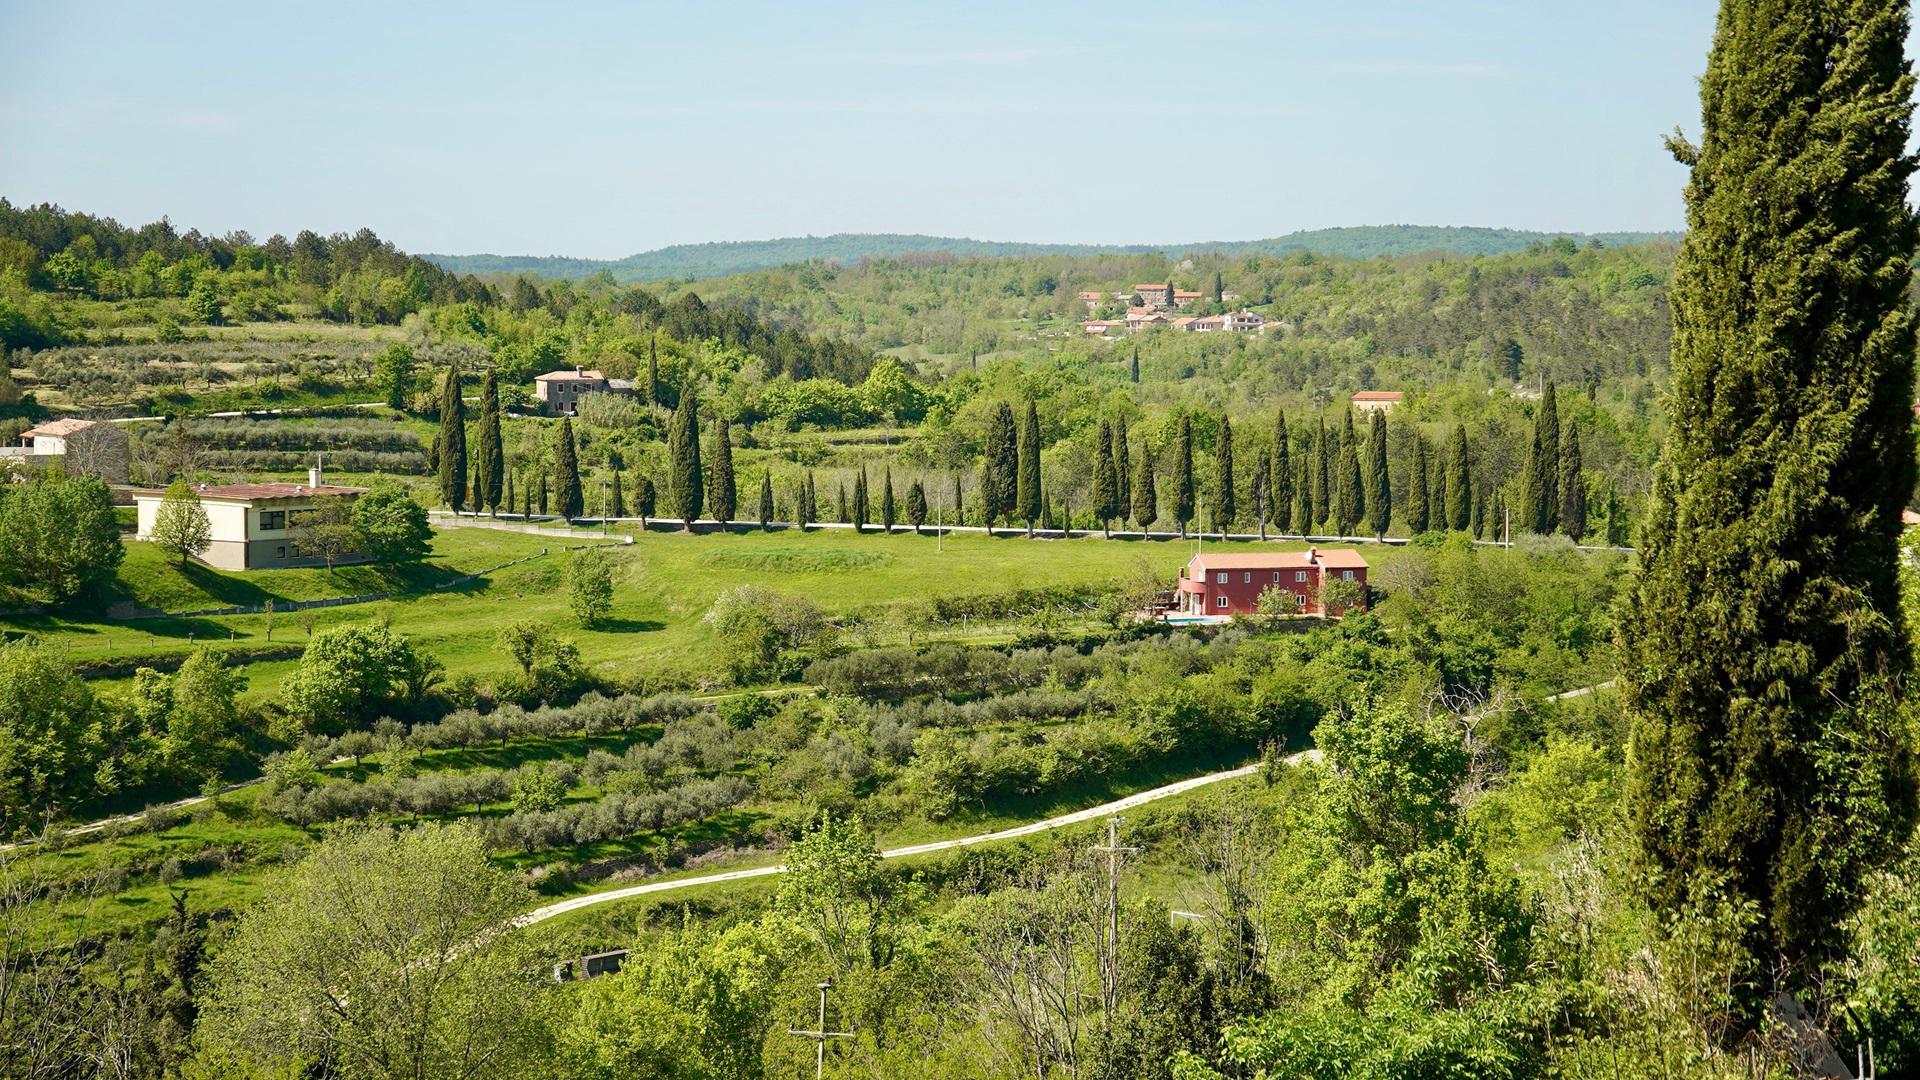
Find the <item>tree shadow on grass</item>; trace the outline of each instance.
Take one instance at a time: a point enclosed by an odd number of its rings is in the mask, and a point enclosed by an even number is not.
[[[632,633],[661,631],[667,628],[664,622],[648,619],[634,619],[610,618],[599,621],[594,628],[597,632],[610,633]]]

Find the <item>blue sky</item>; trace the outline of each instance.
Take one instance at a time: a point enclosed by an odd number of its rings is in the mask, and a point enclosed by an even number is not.
[[[0,193],[18,203],[50,201],[139,223],[167,214],[178,226],[268,233],[370,227],[409,250],[615,257],[666,244],[838,232],[917,232],[1005,240],[1105,243],[1248,239],[1335,225],[1414,223],[1589,231],[1678,228],[1683,171],[1660,150],[1662,132],[1698,129],[1696,84],[1713,28],[1709,2],[1277,2],[1261,4],[782,3],[562,4],[127,4],[0,0]]]

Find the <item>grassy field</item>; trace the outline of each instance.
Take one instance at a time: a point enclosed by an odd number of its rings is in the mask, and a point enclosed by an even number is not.
[[[299,644],[310,616],[314,629],[381,616],[445,663],[450,674],[497,675],[509,664],[495,644],[500,629],[518,620],[537,619],[561,626],[600,675],[624,681],[699,686],[715,682],[712,633],[701,620],[721,592],[751,583],[811,597],[836,616],[873,613],[915,598],[996,593],[1047,586],[1095,586],[1148,573],[1170,583],[1191,546],[1174,541],[1027,540],[1019,537],[881,535],[835,530],[682,534],[651,531],[618,549],[613,618],[591,632],[575,626],[567,606],[565,539],[478,528],[441,528],[430,560],[396,572],[354,567],[228,573],[194,565],[183,569],[153,546],[132,541],[118,582],[109,596],[174,611],[399,589],[404,594],[383,602],[275,615],[271,643],[264,615],[121,621],[104,619],[105,605],[57,616],[0,620],[0,628],[29,632],[67,646],[76,660],[98,665],[126,657],[181,655],[200,642],[245,651]],[[294,661],[282,658],[249,664],[250,694],[273,694]],[[443,592],[431,585],[544,550],[553,553]],[[967,626],[973,641],[1010,633],[1009,626]],[[580,544],[600,538],[598,530],[580,529]]]

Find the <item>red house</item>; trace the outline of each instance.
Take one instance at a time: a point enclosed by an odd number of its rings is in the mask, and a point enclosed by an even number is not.
[[[1177,583],[1177,614],[1188,616],[1226,616],[1256,613],[1260,594],[1271,587],[1291,594],[1294,611],[1308,615],[1326,615],[1321,605],[1321,586],[1327,575],[1361,585],[1363,598],[1369,565],[1355,549],[1310,549],[1301,551],[1203,553],[1193,556]]]

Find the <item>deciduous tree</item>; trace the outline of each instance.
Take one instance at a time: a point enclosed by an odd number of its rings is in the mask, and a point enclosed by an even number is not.
[[[186,566],[190,558],[200,555],[210,546],[212,538],[210,520],[192,486],[184,480],[175,480],[168,487],[156,512],[150,535],[154,543],[177,556],[181,565]]]

